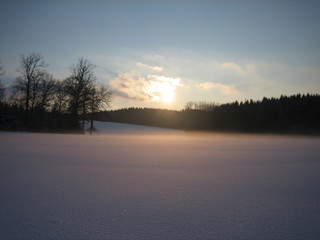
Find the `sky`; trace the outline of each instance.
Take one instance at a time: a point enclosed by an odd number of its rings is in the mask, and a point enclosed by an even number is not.
[[[40,53],[48,65],[47,69],[57,79],[64,79],[70,75],[70,67],[83,57],[95,65],[94,72],[99,83],[108,84],[113,90],[111,109],[130,107],[148,107],[174,109],[181,110],[187,101],[206,101],[220,104],[235,101],[260,100],[264,97],[277,97],[301,93],[320,94],[320,1],[277,0],[184,0],[164,0],[160,1],[134,0],[77,0],[41,0],[18,1],[14,0],[2,0],[0,11],[0,59],[6,73],[1,78],[6,85],[10,85],[19,74],[16,70],[18,66],[21,55],[33,52]]]

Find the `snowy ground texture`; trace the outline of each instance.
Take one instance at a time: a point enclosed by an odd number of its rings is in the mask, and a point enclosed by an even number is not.
[[[100,133],[93,136],[85,135],[71,135],[0,132],[0,239],[48,239],[95,239],[128,240],[141,239],[154,240],[259,239],[320,239],[320,138],[274,136],[268,135],[192,134],[175,131],[148,128],[110,123],[96,123]]]

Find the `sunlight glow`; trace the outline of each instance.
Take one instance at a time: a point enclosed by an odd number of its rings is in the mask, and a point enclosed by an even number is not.
[[[161,101],[167,104],[172,103],[175,98],[175,91],[177,87],[178,86],[182,86],[180,78],[174,78],[162,76],[154,75],[149,75],[147,79],[151,79],[149,87],[147,91],[152,97],[154,101]]]
[[[175,96],[175,87],[171,86],[163,86],[161,90],[161,100],[166,103],[170,103],[174,100]]]
[[[137,101],[152,102],[162,102],[168,104],[174,102],[176,89],[184,86],[181,82],[181,78],[177,78],[169,77],[158,75],[148,75],[145,77],[136,77],[129,74],[120,74],[118,77],[111,81],[110,85],[115,89],[117,89],[117,95],[123,97]]]

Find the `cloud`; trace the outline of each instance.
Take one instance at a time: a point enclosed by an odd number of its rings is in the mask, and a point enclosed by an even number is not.
[[[238,64],[234,62],[224,62],[226,63],[222,63],[221,66],[223,68],[230,69],[242,75],[246,73],[246,71]]]
[[[135,64],[138,66],[143,67],[151,70],[155,72],[161,72],[165,69],[163,67],[152,65],[154,66],[149,65],[139,62]]]
[[[217,89],[217,88],[222,90],[222,92],[229,95],[236,94],[238,93],[238,89],[235,86],[231,85],[226,85],[221,83],[211,82],[204,82],[197,85],[197,86],[205,90]]]
[[[120,97],[138,101],[151,102],[149,101],[158,102],[161,100],[165,101],[174,98],[176,88],[183,85],[180,78],[175,78],[163,76],[155,75],[149,75],[145,78],[141,77],[140,78],[136,78],[129,74],[121,74],[109,83],[114,91],[115,95]]]
[[[148,83],[146,82],[144,78],[140,78],[134,79],[131,75],[127,74],[120,74],[120,75],[110,82],[111,87],[113,88],[114,94],[120,97],[121,97],[133,100],[142,101],[148,101],[149,99],[147,95],[146,97],[145,91],[148,87]]]
[[[148,94],[152,97],[153,101],[158,101],[162,100],[165,102],[170,102],[174,99],[175,95],[176,88],[183,85],[180,78],[175,78],[163,76],[155,75],[148,75],[147,77],[149,81],[150,84],[148,89],[147,90]]]
[[[148,75],[147,78],[154,81],[165,83],[167,83],[173,86],[183,86],[183,84],[181,82],[181,78],[176,78],[163,76],[155,75]]]

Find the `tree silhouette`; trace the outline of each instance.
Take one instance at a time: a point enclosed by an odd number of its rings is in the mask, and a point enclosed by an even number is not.
[[[43,75],[43,72],[46,65],[41,55],[36,53],[29,53],[31,54],[21,56],[19,69],[18,67],[17,71],[21,74],[16,80],[15,88],[18,93],[22,94],[21,100],[25,110],[25,123],[28,127],[28,116],[31,105],[30,103],[34,104],[35,97],[39,89],[38,86],[40,79],[41,75]]]
[[[110,106],[110,104],[112,93],[111,89],[107,86],[93,86],[90,92],[89,96],[88,107],[90,118],[90,134],[92,134],[94,128],[93,125],[94,117],[96,112],[99,111],[104,110]]]
[[[2,103],[5,97],[5,88],[4,88],[2,83],[2,79],[0,78],[0,104]],[[4,73],[4,68],[1,64],[1,61],[0,64],[0,77],[3,75],[4,75],[5,71]]]
[[[88,60],[84,58],[80,58],[77,64],[71,67],[71,76],[65,80],[65,90],[68,96],[68,110],[71,115],[73,124],[76,126],[78,124],[80,113],[82,117],[83,122],[82,127],[84,130],[84,118],[87,111],[87,103],[89,99],[90,92],[95,81],[95,76],[93,71],[94,67]]]
[[[40,76],[40,82],[39,80],[38,87],[39,91],[37,91],[38,94],[35,99],[35,107],[36,107],[42,110],[49,109],[51,109],[51,102],[53,101],[57,86],[55,85],[57,84],[52,75],[46,72],[42,72]]]

